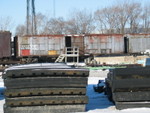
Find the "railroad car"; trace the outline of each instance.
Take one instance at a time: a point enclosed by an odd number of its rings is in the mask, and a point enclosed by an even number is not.
[[[17,56],[21,57],[28,56],[57,56],[64,53],[65,48],[68,47],[78,47],[80,51],[80,55],[89,54],[99,55],[102,54],[123,54],[124,52],[124,39],[123,35],[117,34],[113,35],[95,34],[90,34],[88,35],[45,35],[31,36],[27,36],[17,37],[17,48],[18,46]]]
[[[11,51],[11,33],[7,31],[4,32],[0,31],[0,58],[3,58],[10,57],[12,52]]]
[[[127,42],[127,46],[126,44],[127,49],[127,53],[132,53],[137,54],[145,52],[146,50],[150,50],[150,34],[130,34],[126,35],[128,41]]]
[[[119,34],[110,35],[108,34],[88,34],[90,35],[85,35],[84,40],[85,52],[91,54],[95,55],[99,55],[108,54],[108,55],[113,54],[124,54],[124,39],[123,35]]]
[[[66,35],[68,36],[60,35],[38,35],[34,36],[28,36],[16,37],[17,43],[16,42],[18,50],[17,52],[17,56],[21,57],[28,56],[57,56],[61,54],[63,54],[65,47],[78,47],[81,49],[79,50],[84,52],[84,40],[83,42],[84,37],[83,36],[75,35]]]
[[[125,35],[119,34],[90,34],[70,35],[40,35],[22,36],[18,36],[14,37],[13,43],[13,47],[11,41],[11,33],[9,32],[0,32],[0,59],[9,58],[10,58],[14,61],[15,60],[22,61],[23,59],[34,60],[36,59],[37,63],[41,58],[41,62],[51,62],[56,60],[56,58],[62,54],[64,54],[66,49],[64,48],[79,48],[79,53],[80,59],[82,59],[86,56],[95,55],[95,56],[106,55],[120,55],[139,54],[143,53],[147,50],[150,50],[150,34],[129,34]],[[14,57],[13,59],[11,58]]]
[[[36,35],[32,36],[23,36],[15,37],[14,40],[14,44],[16,49],[15,54],[16,57],[21,58],[25,58],[29,57],[32,58],[36,58],[41,61],[45,60],[49,61],[56,60],[57,57],[65,52],[66,48],[79,48],[80,54],[80,56],[84,56],[84,36],[82,35]]]

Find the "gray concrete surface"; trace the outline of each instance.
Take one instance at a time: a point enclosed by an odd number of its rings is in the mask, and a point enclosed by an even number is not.
[[[90,70],[89,78],[90,77],[102,77],[106,78],[109,71],[110,70],[103,70],[105,71],[101,70]]]

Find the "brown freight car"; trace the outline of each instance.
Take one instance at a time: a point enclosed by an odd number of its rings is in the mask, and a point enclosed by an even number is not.
[[[11,57],[11,33],[8,31],[1,31],[0,34],[0,58],[4,58]]]

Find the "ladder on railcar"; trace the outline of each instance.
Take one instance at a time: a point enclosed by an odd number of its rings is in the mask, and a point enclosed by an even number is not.
[[[55,63],[58,62],[63,62],[64,58],[65,58],[65,54],[62,54],[59,56],[58,57],[55,61]]]

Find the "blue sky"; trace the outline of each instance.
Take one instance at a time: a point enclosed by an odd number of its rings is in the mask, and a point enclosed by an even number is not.
[[[115,4],[117,0],[36,0],[35,1],[36,12],[40,12],[50,17],[53,17],[54,15],[53,1],[55,1],[55,17],[61,17],[59,16],[66,18],[68,17],[70,13],[74,10],[81,10],[86,9],[92,12],[93,12],[98,9],[106,7],[113,4],[114,2]],[[25,22],[26,16],[26,0],[0,0],[0,18],[10,17],[11,18],[13,22],[14,28],[19,24],[23,24]],[[150,0],[133,0],[136,1],[140,2],[143,4],[150,4]],[[118,0],[119,1],[121,0]]]

